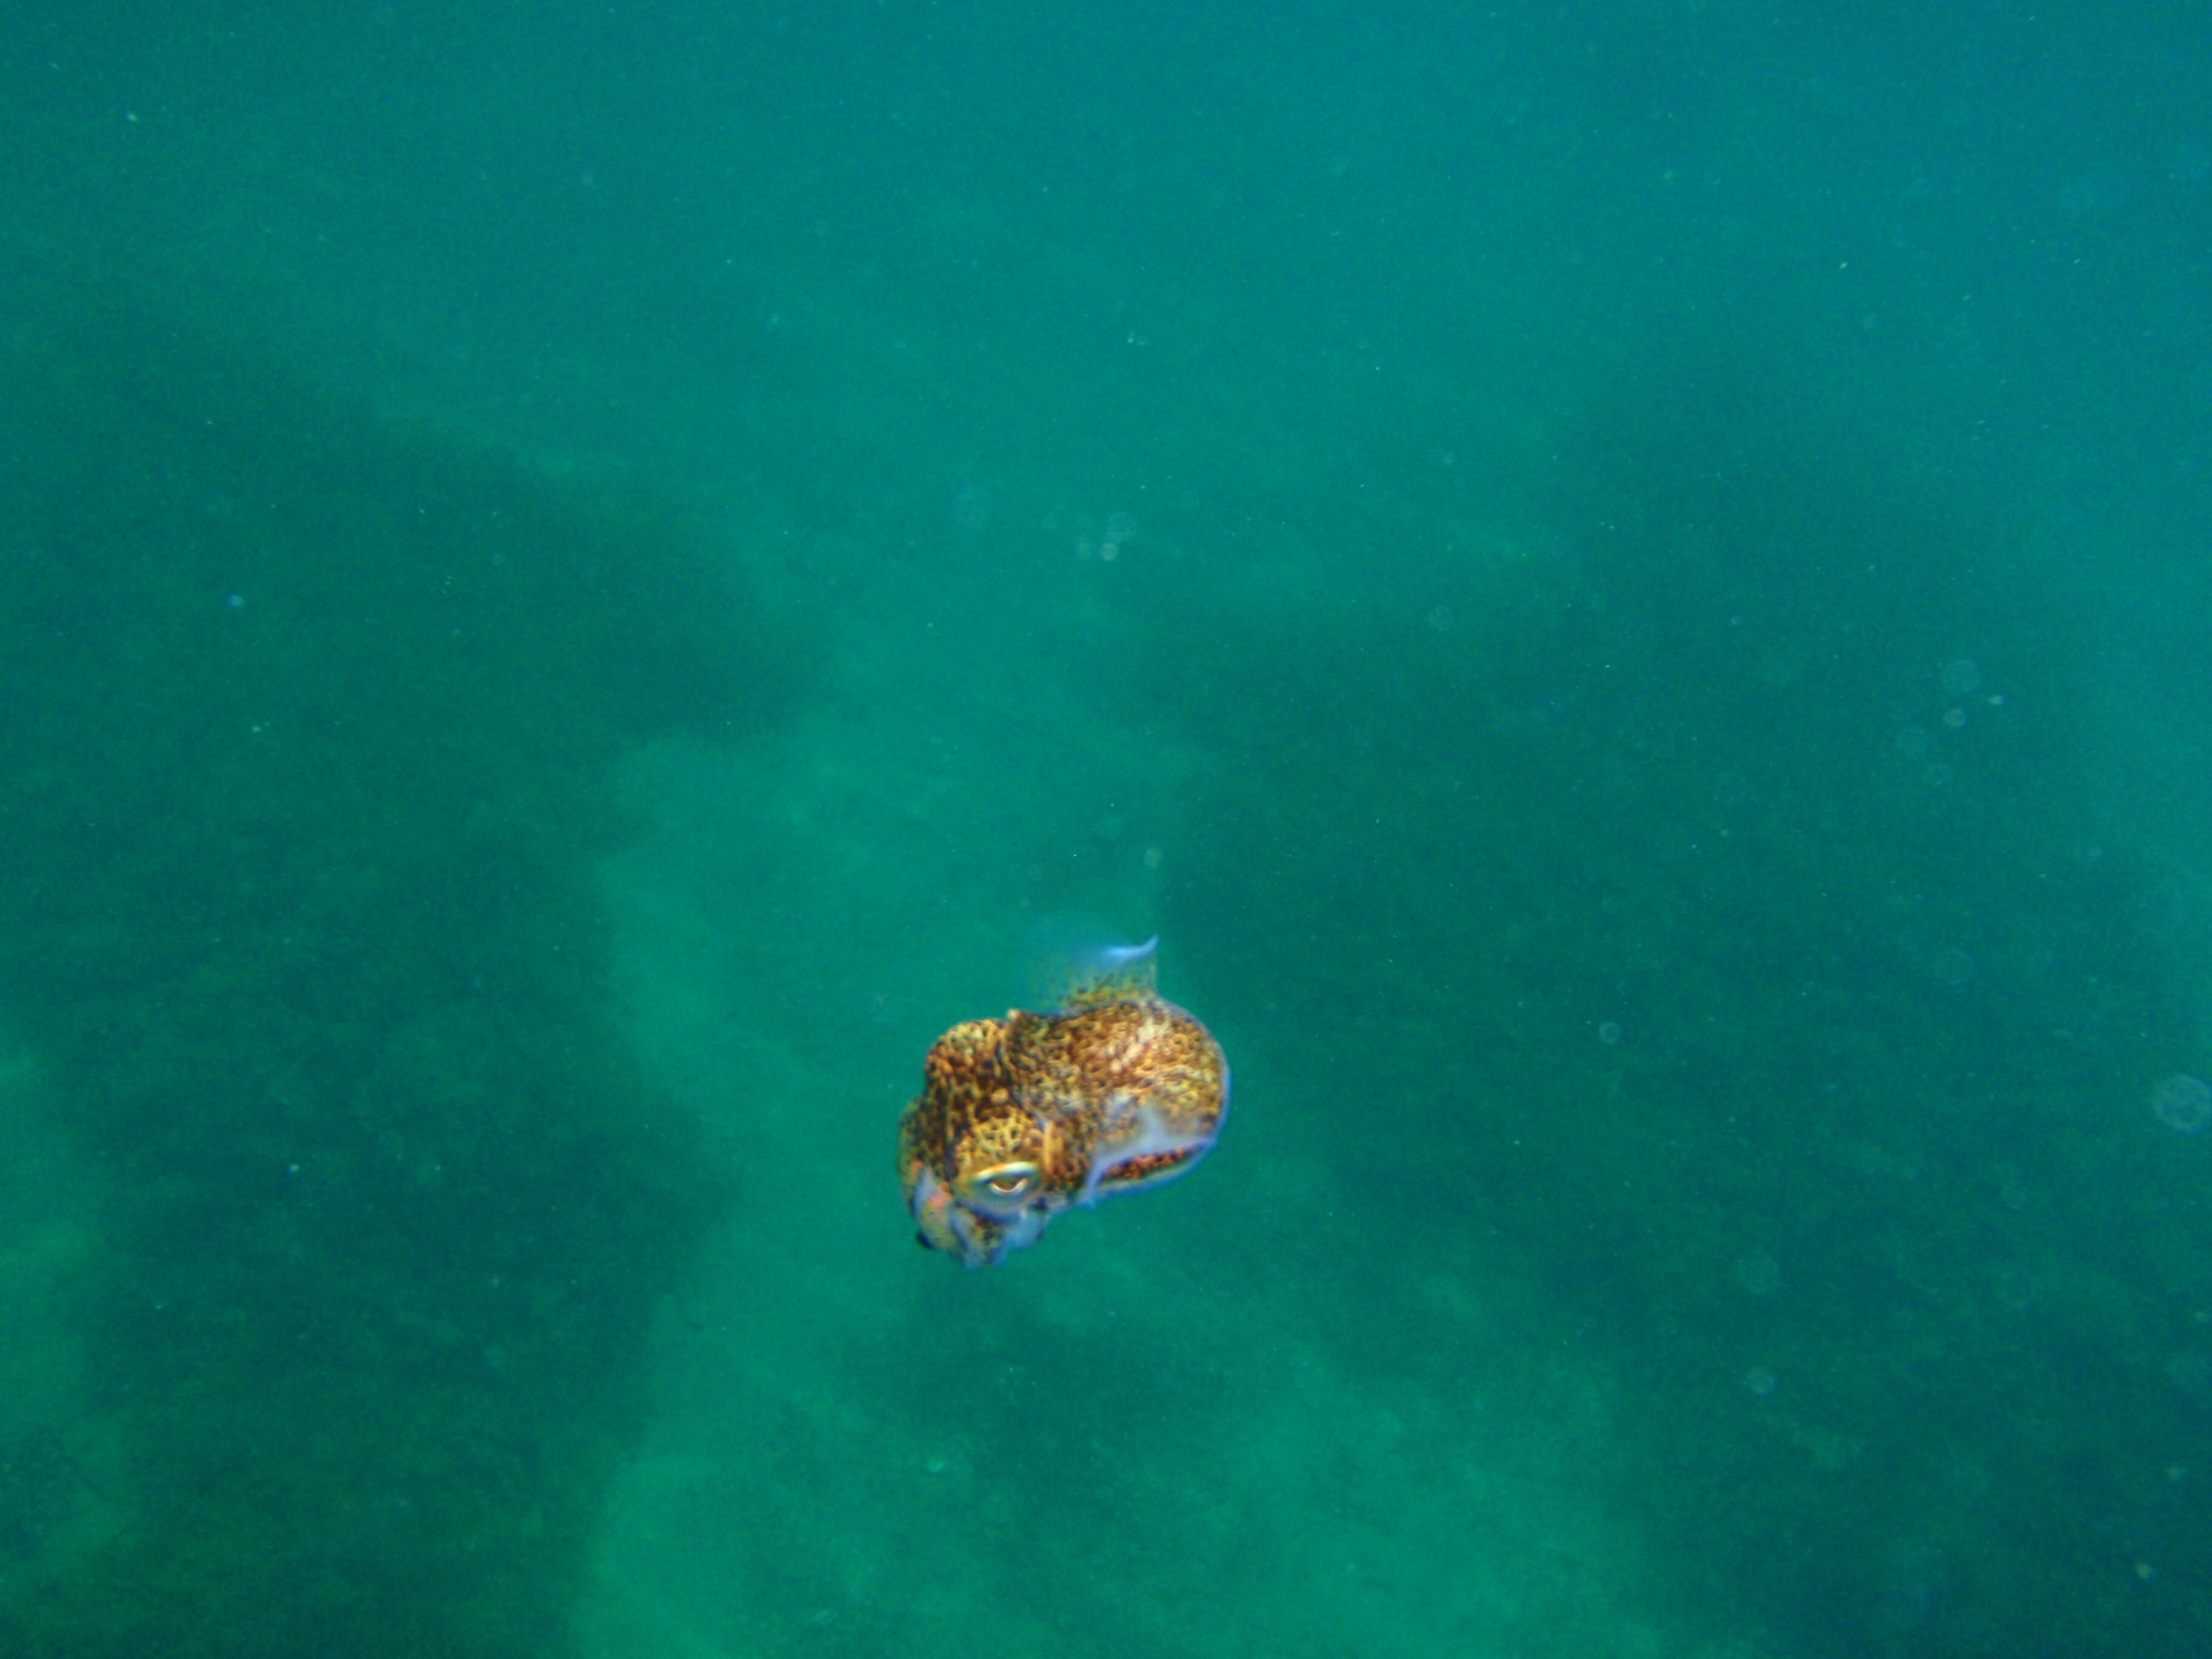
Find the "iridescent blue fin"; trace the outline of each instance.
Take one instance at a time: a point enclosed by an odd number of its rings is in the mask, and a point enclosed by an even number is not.
[[[1031,1007],[1066,1012],[1115,1002],[1157,997],[1156,956],[1158,935],[1137,945],[1109,943],[1103,929],[1065,918],[1051,918],[1031,930],[1029,953]]]
[[[1067,978],[1058,1006],[1068,1011],[1112,1003],[1157,997],[1157,935],[1139,945],[1103,946],[1069,964]]]

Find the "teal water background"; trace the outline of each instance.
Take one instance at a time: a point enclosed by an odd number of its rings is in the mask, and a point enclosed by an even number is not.
[[[2192,6],[1591,5],[382,4],[232,9],[93,1],[16,16],[0,70],[0,1652],[44,1655],[1653,1656],[2200,1655],[2212,1646],[2212,25]],[[1061,1219],[1035,1249],[978,1273],[915,1249],[892,1171],[896,1121],[935,1035],[1019,995],[1024,936],[1065,912],[1161,938],[1162,988],[1209,1023],[1237,1068],[1230,1127],[1189,1180]]]

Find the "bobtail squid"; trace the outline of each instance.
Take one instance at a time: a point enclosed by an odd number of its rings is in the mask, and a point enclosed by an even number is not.
[[[1084,951],[1066,970],[1055,1007],[958,1024],[935,1042],[926,1060],[924,1088],[902,1115],[898,1167],[919,1243],[980,1267],[1035,1243],[1059,1211],[1171,1180],[1194,1167],[1212,1147],[1227,1115],[1231,1072],[1220,1047],[1200,1020],[1158,994],[1155,938],[1143,945]]]

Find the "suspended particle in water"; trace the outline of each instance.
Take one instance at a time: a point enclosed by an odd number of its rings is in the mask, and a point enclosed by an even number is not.
[[[1135,515],[1125,511],[1118,511],[1108,515],[1099,540],[1097,553],[1101,561],[1112,562],[1140,534],[1139,526]]]
[[[1978,664],[1972,659],[1960,658],[1948,663],[1942,667],[1941,678],[1942,686],[1947,694],[1955,697],[1968,696],[1979,688],[1984,678]]]
[[[2212,1405],[2212,1357],[2200,1351],[2185,1351],[2172,1355],[2166,1367],[2166,1378],[2176,1389],[2200,1405]]]
[[[2160,1121],[2179,1133],[2195,1136],[2212,1126],[2212,1085],[2192,1075],[2178,1073],[2167,1077],[2156,1085],[2150,1096],[2151,1110]]]
[[[981,483],[969,483],[960,487],[952,498],[951,516],[956,528],[964,535],[975,535],[988,526],[994,514],[994,504],[991,490]]]
[[[1780,1263],[1771,1254],[1763,1249],[1754,1249],[1738,1257],[1735,1265],[1735,1277],[1741,1286],[1750,1295],[1762,1297],[1774,1293],[1780,1286],[1782,1275]]]

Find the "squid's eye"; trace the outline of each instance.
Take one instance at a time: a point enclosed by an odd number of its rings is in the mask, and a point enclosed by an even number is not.
[[[981,1172],[974,1178],[973,1190],[981,1197],[1000,1200],[1017,1200],[1031,1194],[1039,1184],[1040,1172],[1036,1165],[1025,1163],[1013,1163],[994,1167]]]

